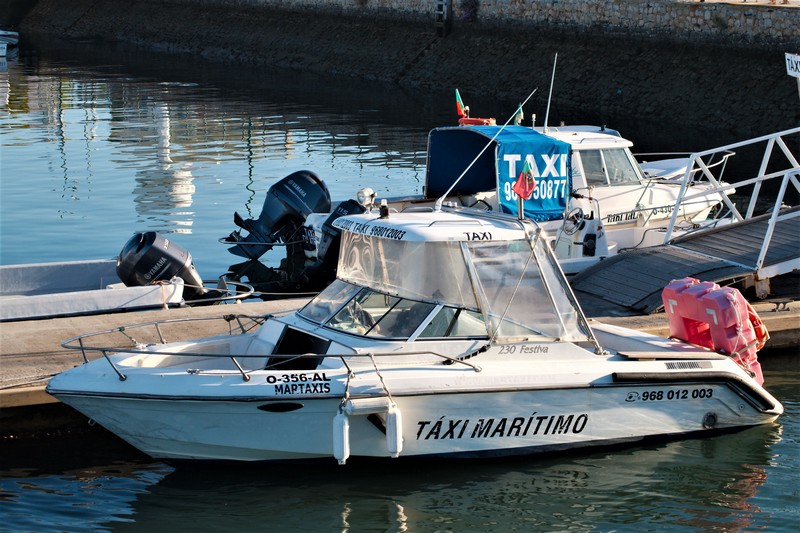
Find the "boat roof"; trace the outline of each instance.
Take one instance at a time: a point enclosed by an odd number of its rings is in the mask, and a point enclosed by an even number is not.
[[[618,131],[604,126],[582,125],[575,125],[571,126],[548,127],[549,128],[539,127],[534,128],[537,132],[561,141],[569,143],[573,149],[578,151],[590,149],[632,147],[633,143],[629,140],[622,137]]]
[[[455,210],[446,207],[440,211],[432,211],[431,209],[409,210],[398,213],[390,213],[388,217],[382,218],[376,211],[339,217],[333,223],[334,227],[347,232],[388,240],[412,242],[450,242],[484,240],[489,241],[507,241],[525,239],[528,234],[538,227],[527,221],[520,221],[510,216],[494,214],[477,210]]]

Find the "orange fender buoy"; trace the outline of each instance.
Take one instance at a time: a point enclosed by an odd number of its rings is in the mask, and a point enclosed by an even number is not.
[[[493,118],[491,118],[464,117],[459,119],[459,124],[463,126],[470,125],[496,125],[496,120]]]

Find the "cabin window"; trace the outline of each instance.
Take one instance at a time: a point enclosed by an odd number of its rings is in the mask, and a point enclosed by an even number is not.
[[[478,312],[466,309],[443,308],[420,335],[420,337],[450,337],[471,338],[478,337],[483,338],[488,337],[485,321],[482,314]]]
[[[322,291],[310,302],[299,311],[300,315],[316,323],[324,323],[339,310],[344,303],[348,301],[359,291],[359,287],[342,281],[337,279]]]
[[[610,185],[638,183],[638,175],[625,149],[608,149],[602,151],[608,175]]]
[[[445,337],[450,334],[454,326],[458,309],[450,307],[443,307],[429,323],[421,333],[420,337],[426,338],[433,337]]]
[[[488,337],[483,315],[477,311],[407,298],[402,298],[364,287],[360,287],[337,280],[299,311],[300,316],[334,329],[352,334],[395,339],[409,339],[420,330],[419,338],[470,337]]]
[[[601,153],[598,149],[589,151],[581,152],[581,160],[586,180],[587,186],[606,186],[608,182],[605,173]]]
[[[410,298],[419,301],[433,301],[450,304],[456,307],[478,308],[460,245],[456,242],[418,242],[374,237],[345,231],[342,235],[342,241],[337,273],[339,279],[384,293]]]
[[[367,335],[372,336],[406,338],[410,337],[420,326],[424,320],[428,317],[436,306],[431,303],[403,299],[380,317],[375,326]]]
[[[621,185],[625,184],[638,183],[639,177],[627,151],[621,148],[615,149],[593,150],[581,151],[581,159],[587,186]]]
[[[480,296],[483,301],[482,308],[486,310],[493,334],[500,338],[526,337],[537,335],[566,339],[580,337],[576,311],[556,279],[551,278],[552,270],[538,268],[548,261],[543,240],[537,240],[533,249],[528,241],[498,241],[494,242],[472,241],[467,244],[475,270]]]

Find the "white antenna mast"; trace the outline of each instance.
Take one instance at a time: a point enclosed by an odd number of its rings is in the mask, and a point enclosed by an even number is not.
[[[550,90],[549,92],[546,113],[544,121],[544,132],[545,134],[549,133],[549,129],[548,124],[550,105],[552,97],[553,87],[556,68],[557,58],[557,51],[554,58],[553,70],[551,78]]]

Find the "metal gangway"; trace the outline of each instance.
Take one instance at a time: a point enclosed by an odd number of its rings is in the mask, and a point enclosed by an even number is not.
[[[689,276],[724,284],[742,281],[746,287],[754,286],[757,298],[766,298],[770,293],[770,278],[800,270],[800,205],[788,205],[788,201],[800,204],[800,164],[797,156],[790,148],[791,143],[800,144],[800,127],[692,154],[681,182],[681,188],[661,245],[635,249],[612,256],[585,270],[572,279],[572,286],[589,315],[608,314],[652,313],[661,307],[661,289],[672,280]],[[710,162],[741,150],[760,150],[762,145],[764,150],[756,177],[726,183],[720,178],[725,166],[714,167]],[[713,219],[692,229],[680,231],[681,206],[720,192],[724,203]],[[741,191],[753,186],[745,205],[739,209],[729,195],[735,190]],[[707,180],[715,186],[701,193],[693,193],[689,185],[699,180]],[[769,199],[764,192],[769,189]]]

